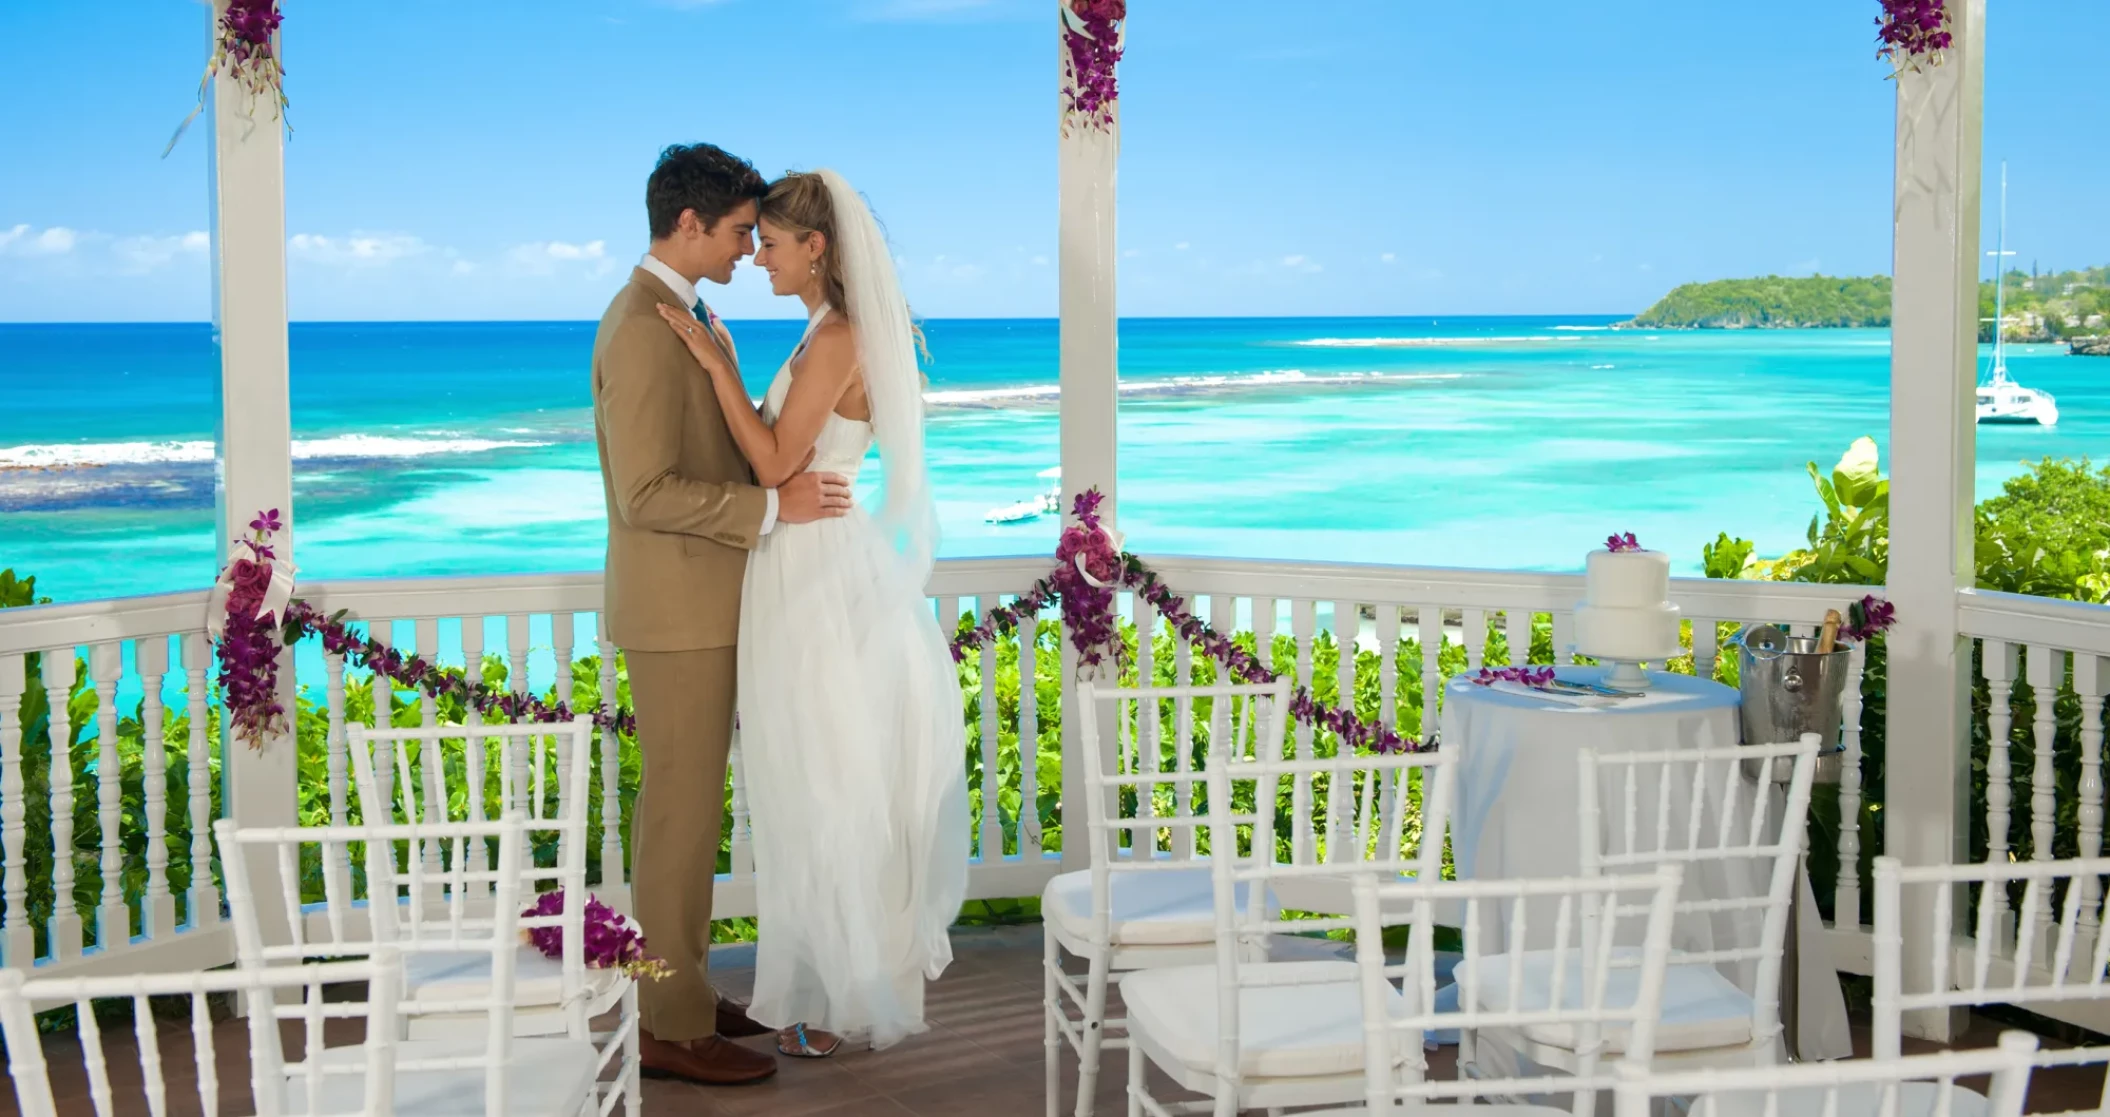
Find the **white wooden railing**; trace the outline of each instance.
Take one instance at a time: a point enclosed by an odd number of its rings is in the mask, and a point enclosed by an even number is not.
[[[211,659],[202,631],[203,593],[8,610],[0,615],[0,947],[8,964],[88,970],[141,951],[155,951],[155,965],[198,966],[228,961],[209,833],[188,820],[213,816],[217,754],[206,747]],[[1375,684],[1380,716],[1410,733],[1430,727],[1446,670],[1525,660],[1536,625],[1555,649],[1567,646],[1580,576],[1393,567],[1166,558],[1152,564],[1206,621],[1276,649],[1299,683],[1326,693]],[[1986,593],[1960,595],[1960,627],[1980,642],[1988,787],[1972,802],[1989,850],[2094,854],[2101,850],[2103,705],[2110,674],[2110,608]],[[487,654],[505,665],[507,686],[574,701],[573,667],[596,657],[599,703],[615,701],[615,657],[597,632],[598,574],[313,583],[301,594],[325,612],[347,609],[384,642],[481,676]],[[1040,711],[1064,678],[1062,647],[1015,634],[1008,639],[1022,679],[1050,678],[1028,701],[998,692],[997,647],[982,649],[970,711],[970,740],[1016,739],[1018,749],[980,748],[974,780],[989,807],[978,816],[971,897],[1033,897],[1059,866],[1061,806],[1036,759],[1061,733]],[[1713,675],[1730,626],[1759,620],[1806,628],[1865,589],[1763,582],[1675,580],[1671,595],[1691,622],[1688,669]],[[1865,973],[1870,950],[1862,912],[1860,657],[1847,700],[1832,893],[1834,964]],[[928,588],[941,618],[987,614],[1045,574],[1045,559],[947,560]],[[345,665],[310,648],[297,655],[299,684],[327,721],[319,768],[332,821],[349,810]],[[603,735],[594,764],[601,864],[624,865],[623,752],[611,733]],[[1200,653],[1171,637],[1149,607],[1123,599],[1141,635],[1138,669],[1171,683],[1194,681]],[[753,866],[735,762],[731,870],[722,876],[716,909],[726,918],[753,914]],[[64,696],[80,671],[79,720],[57,701],[47,731],[27,734],[18,707],[31,682]],[[28,857],[52,849],[73,849],[31,893]],[[1332,679],[1313,679],[1326,643],[1364,653],[1336,658]],[[2053,777],[2059,755],[2077,757],[2078,780],[2063,789]],[[614,903],[628,900],[620,869],[595,887]],[[102,777],[136,764],[136,803],[126,806],[123,782]],[[2068,717],[2029,697],[2048,688],[2067,695]],[[1294,747],[1307,756],[1327,742],[1300,727]],[[370,681],[376,709],[396,698],[385,680]],[[29,830],[32,801],[53,820],[47,832]],[[439,711],[427,698],[409,716],[429,724]],[[80,890],[88,866],[101,880],[91,896]]]
[[[223,925],[209,824],[215,815],[216,758],[208,746],[208,676],[213,662],[203,628],[205,595],[201,592],[10,610],[0,614],[0,842],[5,910],[0,956],[9,967],[31,964],[66,970],[131,969],[130,954],[156,950],[156,964],[178,969],[218,964],[232,959],[232,941]],[[24,694],[37,686],[46,694],[48,719],[34,755],[25,756]],[[126,810],[123,775],[133,747],[119,729],[127,707],[135,711],[139,796],[133,810]],[[32,897],[27,862],[33,850],[49,858],[49,878]],[[37,804],[48,824],[31,833],[27,776],[39,772]],[[68,698],[79,685],[90,709],[77,725]],[[91,867],[100,884],[83,894],[83,869]],[[181,799],[171,803],[170,776],[180,776]],[[171,772],[171,746],[182,752],[181,771]],[[186,888],[175,888],[171,866],[182,867]],[[182,840],[171,826],[180,814]],[[32,909],[50,917],[32,922]]]
[[[1959,629],[1976,641],[1977,680],[1984,694],[1983,743],[1974,741],[1973,756],[1984,755],[1985,794],[1972,796],[1975,816],[1983,822],[1982,852],[1975,835],[1971,853],[1995,860],[2039,860],[2097,856],[2103,848],[2104,790],[2102,771],[2105,697],[2110,691],[2110,607],[1985,591],[1966,591],[1959,598]],[[2110,1004],[2076,1001],[2030,1005],[2032,1010],[2101,1032],[2110,1031]],[[1995,952],[2002,959],[2016,956],[2016,920],[2003,890],[1987,889],[1984,901],[1996,905],[1995,922],[2002,940]],[[2094,915],[2102,886],[2095,877],[2078,877],[2075,885],[2084,889],[2079,933],[2092,942],[2099,932]],[[2036,959],[2030,980],[2049,983],[2047,929],[2040,929],[2030,957]],[[2078,776],[2065,788],[2057,777],[2067,767]],[[1958,943],[1959,957],[1968,957],[1970,943]]]

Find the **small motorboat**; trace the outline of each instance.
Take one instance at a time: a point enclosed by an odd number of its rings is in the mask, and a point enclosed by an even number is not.
[[[1038,476],[1043,479],[1054,479],[1055,483],[1050,489],[1039,496],[990,510],[985,515],[985,522],[996,524],[1009,524],[1027,522],[1057,511],[1061,503],[1060,467],[1055,467],[1041,472]]]

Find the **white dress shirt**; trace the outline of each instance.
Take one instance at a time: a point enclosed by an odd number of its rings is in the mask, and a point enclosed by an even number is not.
[[[694,285],[674,269],[647,252],[637,265],[666,284],[675,296],[692,315],[700,299]],[[779,498],[776,488],[766,490],[765,514],[758,535],[769,535],[778,518]]]

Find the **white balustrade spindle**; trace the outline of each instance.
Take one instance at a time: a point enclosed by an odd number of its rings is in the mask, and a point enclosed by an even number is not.
[[[189,887],[186,896],[186,923],[193,930],[209,927],[219,922],[220,896],[212,875],[212,781],[208,735],[209,707],[207,672],[211,662],[210,646],[202,632],[185,633],[180,647],[185,675],[188,716],[188,820],[191,838]],[[338,713],[341,724],[341,693]]]
[[[2103,657],[2077,652],[2073,658],[2074,683],[2081,708],[2079,802],[2077,812],[2077,856],[2092,859],[2101,853],[2104,807],[2104,786],[2102,776],[2103,719],[2106,687],[2110,680]],[[2091,957],[2100,932],[2101,883],[2094,875],[2082,874],[2078,885],[2083,889],[2077,950],[2082,957]]]
[[[1003,851],[1001,753],[1000,745],[997,641],[991,639],[979,647],[980,670],[979,705],[981,769],[984,806],[979,833],[980,859],[985,865],[1002,859]],[[977,624],[988,625],[997,603],[995,594],[977,598]]]
[[[95,644],[90,653],[90,675],[98,698],[97,713],[98,752],[97,789],[101,851],[101,895],[97,910],[97,945],[107,952],[130,944],[130,916],[123,892],[122,804],[121,799],[122,760],[119,747],[119,715],[116,705],[116,691],[123,672],[122,644],[114,642]]]
[[[601,888],[604,895],[626,912],[631,910],[621,839],[620,770],[620,739],[615,726],[619,709],[617,649],[605,636],[605,616],[596,624],[602,635],[598,641],[600,706],[607,724],[600,734],[601,817]]]
[[[21,701],[27,687],[27,658],[22,655],[0,656],[0,860],[5,879],[5,910],[4,938],[0,938],[0,963],[12,969],[28,969],[35,961],[34,930],[28,918],[26,810],[23,771]]]
[[[2005,641],[1989,639],[1982,641],[1981,669],[1989,687],[1987,785],[1988,861],[2007,861],[2012,802],[2010,743],[2012,724],[2011,696],[2018,665],[2017,647]],[[2008,901],[2004,890],[1990,888],[1992,916],[1988,923],[2006,941],[2009,931],[2005,916]]]
[[[76,880],[75,855],[75,784],[72,748],[74,729],[70,715],[70,696],[81,665],[74,648],[70,646],[48,651],[42,657],[43,682],[49,699],[51,810],[53,834],[53,918],[48,940],[53,960],[80,958],[84,948],[83,921],[75,898]]]
[[[1016,632],[1020,686],[1019,697],[1020,813],[1018,835],[1018,848],[1021,861],[1031,863],[1039,859],[1042,852],[1042,829],[1038,805],[1039,790],[1037,765],[1040,745],[1040,728],[1038,720],[1038,618],[1036,614],[1019,617]]]
[[[1838,859],[1834,909],[1834,925],[1844,928],[1858,928],[1861,924],[1861,889],[1859,864],[1861,849],[1859,819],[1862,795],[1862,743],[1861,720],[1863,708],[1862,684],[1866,663],[1866,643],[1857,642],[1852,648],[1849,659],[1849,676],[1843,697],[1841,736],[1842,754],[1838,788],[1839,832],[1837,843]]]
[[[166,938],[175,930],[175,900],[168,881],[167,770],[162,697],[170,667],[168,637],[143,638],[135,644],[135,661],[143,692],[140,715],[143,737],[142,762],[142,807],[145,815],[147,879],[142,900],[142,929],[149,938]]]

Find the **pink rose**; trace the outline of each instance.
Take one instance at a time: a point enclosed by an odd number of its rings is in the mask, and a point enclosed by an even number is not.
[[[233,569],[233,580],[235,588],[253,592],[259,600],[270,588],[274,569],[270,564],[244,559],[235,561]]]

